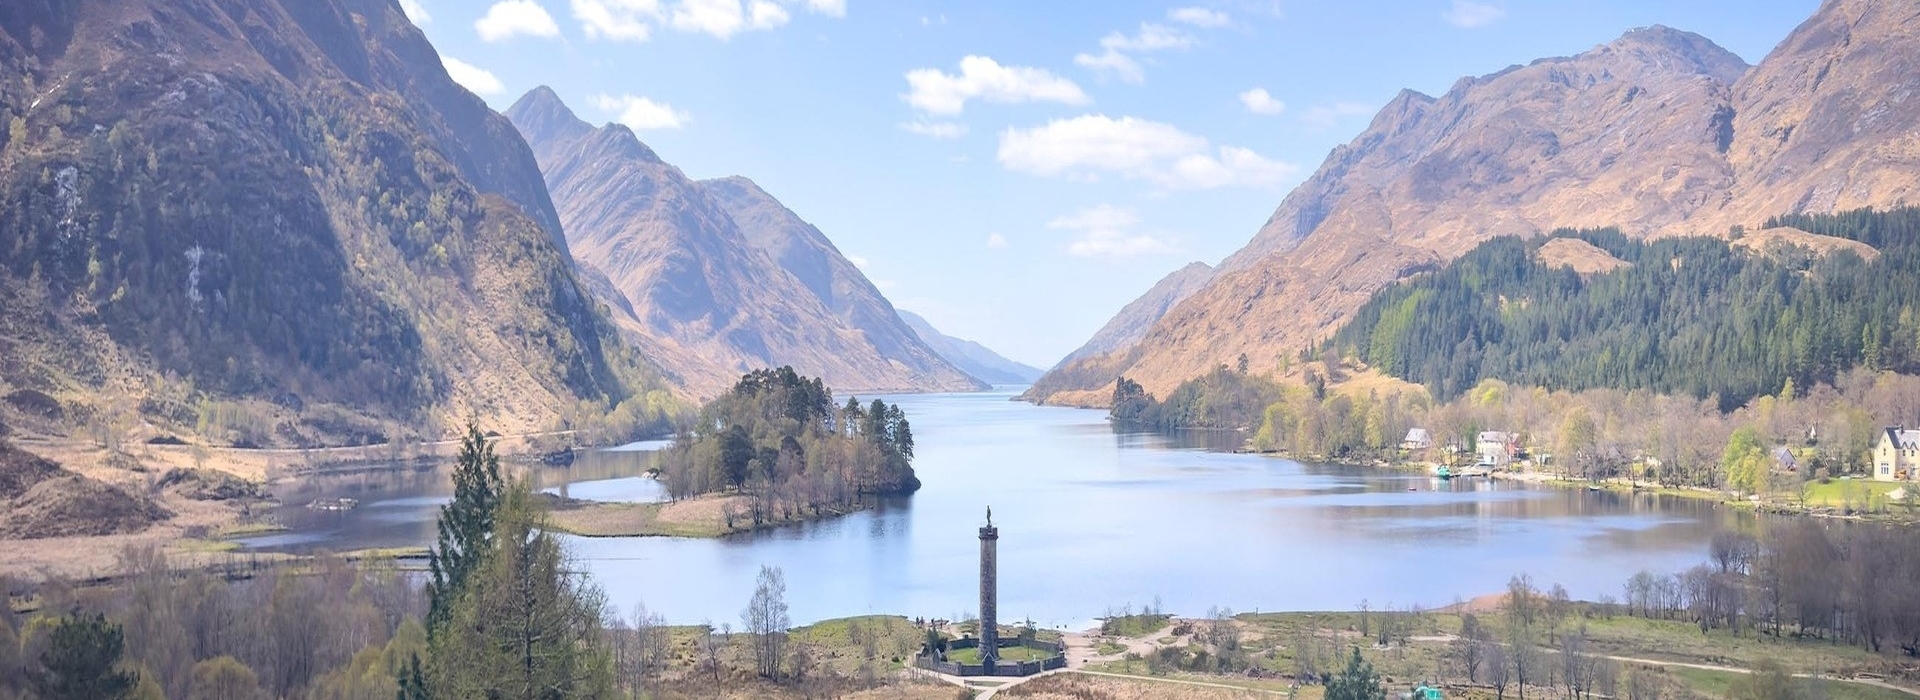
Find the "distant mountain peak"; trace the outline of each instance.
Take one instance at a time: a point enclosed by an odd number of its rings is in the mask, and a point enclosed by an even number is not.
[[[561,139],[572,140],[593,129],[592,125],[578,117],[550,87],[542,85],[531,90],[513,103],[505,114],[524,135],[529,142]]]
[[[1630,30],[1617,39],[1589,53],[1604,52],[1619,53],[1628,52],[1649,57],[1665,68],[1682,70],[1708,76],[1729,85],[1738,80],[1750,67],[1743,59],[1702,35],[1661,25],[1654,25]],[[1667,63],[1671,59],[1677,59],[1679,63]]]

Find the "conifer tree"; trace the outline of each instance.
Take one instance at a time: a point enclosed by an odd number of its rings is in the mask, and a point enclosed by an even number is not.
[[[479,568],[490,547],[495,528],[495,515],[503,490],[497,455],[475,424],[469,423],[458,454],[453,474],[454,492],[453,501],[442,507],[438,523],[438,539],[429,557],[430,579],[428,583],[429,607],[427,627],[431,638],[447,622],[452,604],[463,591],[472,572]]]
[[[136,674],[116,669],[124,650],[123,632],[118,624],[110,622],[101,614],[86,616],[76,612],[64,618],[50,634],[48,645],[40,656],[40,667],[29,679],[35,695],[43,700],[118,700],[128,697],[138,680]]]

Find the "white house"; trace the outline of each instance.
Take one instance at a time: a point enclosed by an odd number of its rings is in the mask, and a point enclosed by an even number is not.
[[[1873,453],[1873,479],[1883,481],[1920,481],[1920,430],[1894,427],[1884,431]]]
[[[1476,441],[1476,451],[1478,455],[1478,466],[1487,467],[1503,467],[1512,461],[1518,451],[1516,434],[1498,431],[1483,431],[1478,434]]]

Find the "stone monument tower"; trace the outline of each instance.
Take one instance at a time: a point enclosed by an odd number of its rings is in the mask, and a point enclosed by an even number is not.
[[[998,662],[997,597],[997,529],[991,524],[991,510],[989,506],[986,524],[979,529],[980,548],[980,656],[982,664],[990,674]]]

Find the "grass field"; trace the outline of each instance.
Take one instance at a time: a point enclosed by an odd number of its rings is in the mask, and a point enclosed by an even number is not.
[[[1000,649],[1000,660],[1011,662],[1039,661],[1049,657],[1049,653],[1041,650],[1027,647],[1009,647]],[[952,650],[948,654],[948,660],[963,664],[980,664],[980,658],[979,650],[974,648]]]
[[[1897,690],[1856,683],[1824,679],[1796,678],[1802,689],[1801,697],[1818,698],[1825,700],[1913,700],[1914,696]],[[1716,698],[1730,697],[1729,690],[1740,674],[1689,668],[1674,668],[1669,670],[1670,675],[1688,689],[1698,694]]]
[[[1811,507],[1824,507],[1839,508],[1849,506],[1875,512],[1891,506],[1897,510],[1905,510],[1901,504],[1890,502],[1886,495],[1902,485],[1896,482],[1881,482],[1862,479],[1834,479],[1824,484],[1814,481],[1806,482],[1803,492],[1806,504]],[[1920,489],[1908,489],[1919,497]]]

